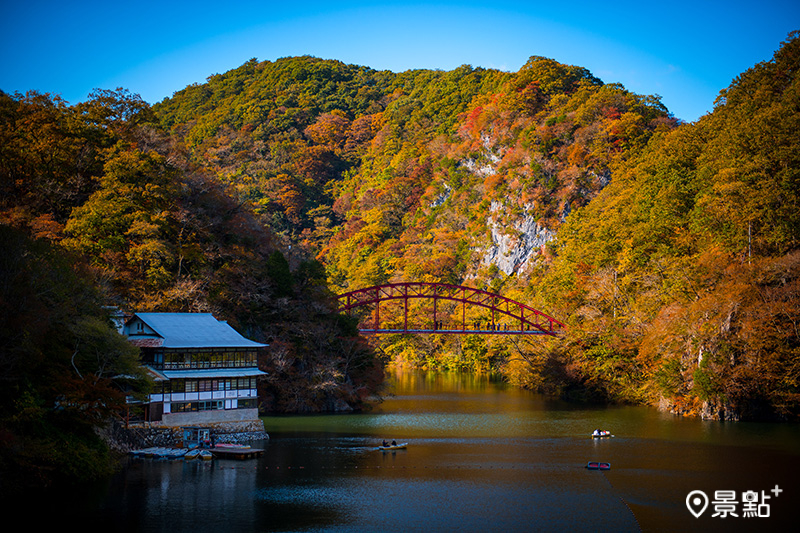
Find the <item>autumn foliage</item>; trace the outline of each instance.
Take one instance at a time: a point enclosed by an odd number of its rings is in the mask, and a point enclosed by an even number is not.
[[[464,65],[450,71],[414,70],[396,73],[306,56],[254,61],[185,88],[152,107],[127,90],[100,90],[76,106],[42,93],[0,95],[0,222],[65,253],[98,291],[101,303],[134,310],[211,311],[249,337],[272,345],[261,365],[270,375],[259,391],[264,410],[305,412],[363,407],[380,390],[384,363],[477,372],[499,372],[518,386],[577,400],[647,403],[679,413],[715,418],[796,420],[800,414],[799,255],[800,39],[793,33],[769,61],[753,66],[721,91],[713,112],[688,125],[675,119],[657,96],[634,94],[619,84],[605,83],[585,69],[534,55],[515,73]],[[334,294],[393,281],[426,281],[469,285],[521,301],[568,323],[565,335],[552,339],[466,336],[388,336],[367,342],[356,335],[356,324],[335,312]],[[63,383],[76,406],[107,389],[106,380]],[[77,334],[103,346],[93,323],[78,319]],[[466,321],[488,321],[488,310],[466,309]],[[28,400],[31,406],[54,405],[52,396]],[[14,314],[7,314],[4,329],[13,330]]]
[[[561,340],[521,342],[505,338],[393,337],[380,339],[380,350],[397,364],[476,371],[499,371],[523,386],[570,398],[651,403],[679,412],[726,418],[795,418],[797,385],[792,364],[797,337],[790,318],[775,318],[773,328],[758,327],[754,302],[767,297],[792,309],[791,268],[784,289],[763,282],[765,272],[787,262],[797,247],[797,131],[796,37],[792,35],[771,61],[752,67],[720,93],[714,112],[693,124],[679,124],[656,96],[634,94],[618,84],[605,84],[585,69],[535,55],[515,74],[465,65],[449,72],[414,70],[397,74],[308,57],[249,63],[184,90],[153,108],[161,123],[186,142],[192,160],[203,161],[241,198],[253,200],[269,226],[292,242],[294,253],[323,262],[332,291],[345,291],[393,281],[434,281],[472,285],[523,301],[568,322],[568,332]],[[524,260],[499,261],[526,246],[533,226],[549,239],[526,251]],[[466,320],[487,320],[486,312],[472,308]],[[761,356],[747,355],[760,345]]]

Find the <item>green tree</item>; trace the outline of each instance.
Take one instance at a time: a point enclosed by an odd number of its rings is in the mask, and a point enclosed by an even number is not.
[[[174,194],[176,170],[170,167],[163,157],[153,152],[145,152],[120,144],[115,147],[108,156],[98,190],[81,206],[75,209],[66,226],[68,237],[64,242],[67,247],[89,255],[98,265],[118,274],[133,275],[142,284],[136,289],[141,290],[145,287],[159,288],[169,281],[176,253],[168,241],[171,202]]]

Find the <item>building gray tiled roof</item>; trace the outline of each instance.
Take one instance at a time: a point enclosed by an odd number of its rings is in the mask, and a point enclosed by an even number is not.
[[[249,340],[241,335],[225,322],[217,320],[211,313],[136,313],[127,323],[135,321],[137,317],[158,334],[162,340],[161,347],[168,348],[259,348],[268,346]],[[138,335],[128,335],[133,342]],[[145,337],[139,337],[142,341]]]

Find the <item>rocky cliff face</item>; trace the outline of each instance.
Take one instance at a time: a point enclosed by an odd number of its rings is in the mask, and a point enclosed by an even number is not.
[[[493,201],[490,208],[491,213],[487,220],[487,225],[490,231],[491,243],[484,252],[483,263],[488,266],[494,264],[503,272],[508,275],[524,270],[542,250],[545,244],[555,238],[555,233],[544,226],[531,214],[532,208],[526,207],[521,216],[510,219],[502,211],[505,206],[500,202]]]

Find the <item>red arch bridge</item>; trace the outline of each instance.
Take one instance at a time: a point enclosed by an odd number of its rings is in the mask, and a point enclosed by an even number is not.
[[[524,304],[499,295],[475,288],[441,283],[405,282],[368,287],[338,295],[339,311],[349,313],[358,312],[362,317],[358,330],[364,334],[393,333],[480,334],[485,335],[557,335],[565,328],[565,324],[546,314]]]

